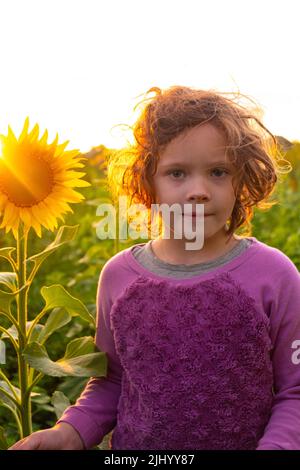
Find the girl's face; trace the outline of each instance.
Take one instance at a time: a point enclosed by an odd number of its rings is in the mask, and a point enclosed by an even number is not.
[[[191,129],[172,140],[161,154],[153,180],[157,204],[165,203],[170,206],[175,203],[179,203],[183,209],[185,204],[191,204],[194,211],[197,202],[204,205],[204,213],[210,215],[204,218],[204,238],[206,239],[218,234],[224,233],[224,226],[232,213],[236,199],[232,182],[234,167],[229,161],[225,154],[226,141],[221,132],[209,122]]]

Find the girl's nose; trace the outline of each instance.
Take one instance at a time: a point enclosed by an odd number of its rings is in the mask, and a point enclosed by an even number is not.
[[[198,179],[191,183],[188,192],[188,199],[191,200],[210,200],[210,197],[211,198],[209,189],[205,183],[203,179]]]

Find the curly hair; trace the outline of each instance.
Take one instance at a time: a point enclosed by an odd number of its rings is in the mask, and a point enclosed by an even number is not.
[[[276,138],[261,122],[261,109],[251,98],[238,92],[226,93],[213,90],[204,90],[183,86],[173,86],[163,90],[157,87],[152,87],[145,94],[145,98],[134,107],[142,106],[139,116],[132,127],[134,142],[111,156],[107,168],[108,185],[113,197],[125,195],[130,197],[130,203],[142,204],[149,210],[155,201],[152,178],[156,171],[160,155],[171,141],[180,134],[194,127],[209,122],[224,134],[226,141],[226,153],[234,164],[236,170],[233,176],[233,186],[235,191],[236,201],[230,218],[227,232],[230,237],[239,226],[246,228],[246,235],[251,234],[251,220],[253,216],[253,208],[268,209],[279,201],[267,202],[268,197],[272,194],[280,173],[285,173],[291,170],[290,164],[280,153]],[[241,105],[238,101],[242,96],[254,103],[255,107]],[[280,160],[288,165],[279,166]]]

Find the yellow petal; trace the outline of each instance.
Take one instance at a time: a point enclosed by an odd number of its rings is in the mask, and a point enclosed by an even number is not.
[[[58,145],[55,151],[54,157],[56,157],[60,155],[64,152],[64,150],[69,143],[69,141],[67,141],[63,143],[59,145]]]
[[[39,209],[38,206],[32,206],[31,210],[32,210],[33,217],[38,223],[43,225],[47,228],[48,228],[47,219],[44,217],[43,219],[43,215]]]
[[[31,131],[28,135],[27,138],[33,141],[37,140],[39,135],[39,128],[38,124],[35,124],[35,125]]]
[[[21,208],[20,211],[20,217],[23,222],[24,222],[25,226],[30,227],[32,218],[31,216],[30,209],[26,208]]]
[[[31,221],[32,226],[34,229],[39,238],[41,238],[41,227],[39,223],[33,218],[32,219],[32,223]]]
[[[9,203],[8,203],[4,211],[4,214],[2,222],[0,226],[0,228],[4,228],[6,225],[10,225],[13,220],[14,220],[15,216],[15,207],[13,204]]]
[[[47,128],[44,132],[44,133],[39,142],[41,146],[42,145],[43,146],[47,144],[48,134]]]
[[[58,142],[58,134],[56,134],[56,136],[52,143],[49,145],[52,147],[56,147]]]
[[[75,202],[73,203],[79,202],[84,199],[84,196],[81,194],[70,188],[61,188],[57,194],[58,199],[59,198],[62,198],[68,201],[69,202]]]
[[[17,139],[12,130],[10,126],[8,126],[8,133],[7,138],[9,139],[15,144],[17,143]]]
[[[63,176],[65,178],[80,178],[86,175],[86,172],[82,172],[67,170],[69,171],[63,172],[62,172],[61,176]]]
[[[18,237],[18,223],[16,226],[12,227],[13,234],[16,240]]]
[[[19,137],[18,142],[22,142],[25,137],[26,136],[27,136],[29,125],[29,117],[26,117],[24,124],[23,129]]]
[[[92,185],[88,182],[84,180],[79,180],[73,179],[65,182],[64,185],[68,187],[88,187]]]

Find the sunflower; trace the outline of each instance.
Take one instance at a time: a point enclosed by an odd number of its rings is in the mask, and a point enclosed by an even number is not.
[[[72,188],[77,187],[85,187],[91,185],[80,178],[86,174],[75,170],[84,166],[80,161],[84,158],[79,156],[78,150],[65,151],[68,141],[58,145],[58,134],[52,143],[47,144],[48,136],[47,129],[39,141],[39,127],[37,123],[29,133],[29,119],[26,118],[23,129],[18,140],[9,126],[7,136],[1,135],[2,149],[0,156],[0,214],[2,218],[0,228],[4,228],[7,234],[11,229],[16,239],[17,237],[19,225],[22,221],[26,229],[33,228],[39,237],[41,237],[41,226],[52,231],[58,226],[58,219],[64,220],[63,214],[74,211],[70,208],[69,203],[78,203],[85,197]]]

